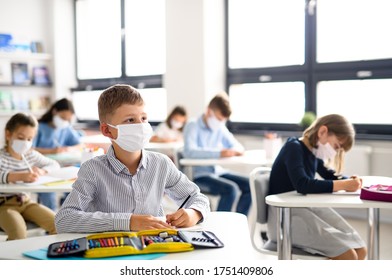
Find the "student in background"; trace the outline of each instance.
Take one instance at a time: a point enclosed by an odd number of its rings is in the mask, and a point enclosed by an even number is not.
[[[37,120],[32,116],[21,113],[18,113],[11,117],[7,123],[5,129],[5,147],[0,150],[0,179],[2,184],[13,183],[21,181],[30,183],[36,181],[40,176],[45,174],[49,171],[60,168],[59,164],[55,161],[44,156],[38,152],[31,149],[33,139],[36,134],[38,125]],[[7,240],[24,239],[27,234],[25,221],[33,222],[44,229],[51,234],[55,234],[54,216],[54,212],[47,207],[31,201],[28,195],[24,193],[0,193],[0,227],[8,236]]]
[[[222,93],[213,97],[205,111],[198,119],[188,122],[184,129],[184,157],[189,158],[207,159],[216,158],[238,156],[243,154],[244,148],[229,131],[225,125],[231,114],[231,109],[228,97],[226,93]],[[239,195],[239,200],[236,209],[237,212],[247,215],[250,207],[251,201],[249,181],[248,177],[233,173],[222,169],[218,166],[202,166],[198,167],[193,167],[193,172],[194,182],[199,186],[202,191],[220,196],[217,211],[231,211],[234,202]]]
[[[353,145],[355,137],[355,132],[353,127],[342,115],[332,114],[319,118],[303,132],[302,138],[289,138],[278,155],[272,167],[270,177],[269,194],[277,194],[295,190],[299,193],[305,194],[314,193],[329,193],[342,190],[352,192],[361,188],[362,181],[358,176],[345,177],[340,175],[342,168],[345,152],[349,151]],[[292,245],[300,248],[311,253],[323,255],[335,260],[344,259],[365,259],[366,255],[365,243],[357,232],[334,210],[330,208],[292,208],[291,212],[292,226]],[[268,236],[271,240],[276,242],[276,207],[269,207],[268,222]],[[316,172],[325,180],[315,179]]]
[[[144,146],[148,143],[153,132],[144,109],[144,102],[139,92],[134,88],[128,85],[115,85],[103,91],[98,100],[98,108],[101,133],[113,142],[106,155],[98,156],[84,163],[81,167],[71,192],[68,196],[55,217],[57,232],[77,232],[136,231],[146,229],[156,229],[172,227],[189,227],[201,222],[209,212],[209,205],[208,198],[200,193],[199,188],[182,173],[167,156],[160,153],[144,150]],[[184,207],[171,214],[167,214],[165,221],[160,219],[164,214],[162,201],[165,194],[179,205],[186,201]]]
[[[181,141],[183,140],[182,133],[183,128],[187,120],[187,116],[186,109],[181,106],[176,106],[167,117],[166,121],[159,124],[155,130],[154,134],[149,142],[170,142]]]
[[[39,120],[38,133],[33,142],[33,148],[43,154],[55,154],[65,152],[69,152],[77,150],[81,148],[81,135],[71,125],[74,118],[74,108],[72,102],[65,98],[63,98],[54,103],[51,107]],[[54,193],[38,193],[38,198],[39,202],[55,211],[57,207],[56,194]]]

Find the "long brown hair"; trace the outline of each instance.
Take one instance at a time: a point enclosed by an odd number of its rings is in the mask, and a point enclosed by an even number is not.
[[[344,117],[340,115],[336,114],[331,114],[319,118],[314,121],[303,133],[303,137],[308,139],[309,143],[313,148],[317,148],[318,138],[318,131],[321,126],[326,126],[328,129],[328,135],[335,135],[342,144],[342,149],[339,149],[333,163],[332,163],[335,168],[337,173],[339,173],[342,171],[344,164],[344,157],[345,153],[351,149],[354,144],[355,138],[355,131],[353,125]]]

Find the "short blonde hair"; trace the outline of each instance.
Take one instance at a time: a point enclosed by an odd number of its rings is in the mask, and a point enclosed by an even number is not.
[[[138,90],[133,87],[129,85],[121,84],[116,84],[104,90],[101,94],[98,100],[98,109],[99,119],[101,123],[106,123],[120,106],[124,104],[139,105],[144,105],[144,101],[141,95]]]
[[[355,138],[355,131],[353,125],[344,117],[340,115],[336,114],[331,114],[319,118],[314,121],[303,133],[303,137],[308,139],[309,143],[312,147],[317,148],[318,138],[318,131],[321,126],[326,126],[328,129],[328,134],[335,135],[342,144],[343,150],[339,150],[333,164],[336,169],[337,173],[339,173],[342,171],[344,160],[344,154],[351,149],[354,144]]]

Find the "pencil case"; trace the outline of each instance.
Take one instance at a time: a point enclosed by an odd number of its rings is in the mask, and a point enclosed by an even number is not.
[[[372,200],[379,201],[392,202],[392,186],[387,185],[377,184],[378,185],[373,185],[366,187],[361,188],[360,198],[366,200]]]
[[[147,230],[135,232],[110,232],[93,234],[85,237],[66,241],[53,243],[49,245],[47,253],[47,258],[52,258],[70,256],[82,256],[86,258],[97,258],[118,256],[127,255],[155,253],[159,253],[182,252],[194,250],[196,248],[219,248],[225,246],[212,232],[206,231],[186,231],[170,229],[161,230]]]

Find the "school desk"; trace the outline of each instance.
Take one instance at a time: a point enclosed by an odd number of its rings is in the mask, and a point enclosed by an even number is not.
[[[290,209],[301,207],[316,207],[320,208],[324,207],[339,208],[364,208],[368,209],[368,234],[367,238],[368,260],[379,259],[379,224],[380,208],[385,209],[392,209],[392,203],[388,202],[365,200],[361,200],[359,196],[359,192],[354,193],[346,192],[340,192],[329,194],[309,194],[305,196],[294,191],[273,195],[266,196],[266,204],[277,207],[278,211],[277,219],[278,245],[278,259],[291,259],[291,222]],[[392,178],[376,176],[363,176],[363,186],[368,186],[374,184],[383,184],[392,185]]]
[[[26,183],[4,184],[0,184],[0,193],[7,193],[30,192],[36,193],[39,192],[70,192],[72,189],[72,185],[75,178],[77,177],[78,167],[70,166],[68,167],[64,167],[54,171],[48,174],[49,180],[45,181],[47,182],[27,184]]]
[[[243,259],[271,259],[271,257],[260,254],[254,250],[251,244],[247,218],[245,215],[233,212],[211,212],[209,217],[204,222],[185,230],[205,230],[212,231],[224,244],[224,248],[204,249],[197,249],[192,251],[176,253],[168,253],[157,259],[159,260],[225,260],[230,259],[234,260]],[[66,234],[51,235],[34,237],[21,240],[17,240],[4,242],[0,242],[0,259],[30,259],[23,256],[23,252],[47,248],[49,244],[60,241],[64,241],[86,236],[87,234],[70,233]]]
[[[206,159],[184,158],[179,160],[180,166],[186,167],[186,172],[189,178],[192,178],[192,172],[190,167],[197,166],[212,166],[217,165],[225,167],[246,165],[251,167],[264,166],[271,166],[274,161],[267,159],[265,150],[246,150],[242,156],[226,157],[222,158]]]

